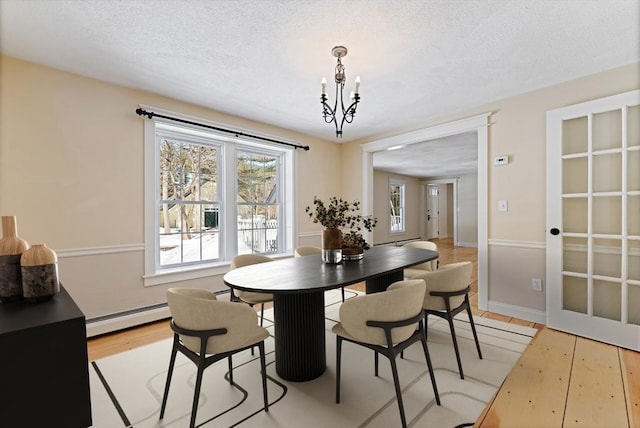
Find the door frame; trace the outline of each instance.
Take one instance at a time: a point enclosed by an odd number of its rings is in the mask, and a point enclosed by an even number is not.
[[[452,227],[453,231],[453,240],[454,246],[457,246],[459,242],[458,239],[458,218],[457,214],[458,208],[457,194],[458,178],[456,177],[454,178],[450,178],[430,180],[424,180],[420,182],[423,188],[422,196],[423,202],[421,216],[424,216],[425,208],[426,207],[425,192],[428,185],[443,185],[452,184],[453,214],[452,212],[453,223]],[[424,224],[425,220],[423,217],[419,220]]]
[[[373,153],[400,145],[409,145],[454,135],[471,132],[476,132],[478,144],[478,168],[477,175],[478,197],[478,309],[487,311],[488,301],[488,136],[489,118],[492,112],[486,113],[385,138],[361,145],[362,155],[362,210],[365,215],[373,214],[373,193],[374,189],[373,168]],[[372,239],[369,233],[364,239]]]

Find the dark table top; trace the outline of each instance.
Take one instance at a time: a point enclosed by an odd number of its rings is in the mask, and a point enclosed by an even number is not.
[[[344,261],[338,264],[327,264],[322,261],[320,254],[279,260],[272,262],[251,265],[233,270],[224,275],[224,281],[226,285],[239,290],[272,293],[301,293],[322,291],[341,287],[382,276],[386,274],[437,258],[439,253],[433,251],[406,247],[380,246],[366,251],[363,259],[358,261]]]

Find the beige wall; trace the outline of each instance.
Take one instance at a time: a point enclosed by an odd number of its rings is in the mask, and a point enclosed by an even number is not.
[[[0,215],[17,215],[19,235],[31,243],[45,243],[58,252],[61,279],[88,319],[164,302],[166,289],[176,283],[147,287],[143,287],[143,206],[143,120],[134,113],[140,103],[225,124],[232,129],[247,130],[295,141],[312,148],[307,152],[298,149],[297,224],[301,239],[319,244],[319,228],[305,216],[304,207],[312,203],[313,196],[327,197],[340,192],[342,180],[340,145],[308,138],[289,131],[234,117],[142,91],[133,90],[3,56],[0,60]],[[178,284],[216,289],[225,288],[219,276],[182,282]]]

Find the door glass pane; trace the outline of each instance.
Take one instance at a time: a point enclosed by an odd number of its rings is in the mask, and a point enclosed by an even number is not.
[[[574,277],[563,275],[563,309],[586,314],[587,312],[587,279]]]
[[[628,235],[640,236],[640,195],[629,195],[627,199],[627,217]]]
[[[622,246],[622,240],[610,239],[594,239],[594,250],[593,261],[594,265],[593,274],[596,275],[607,276],[617,278],[621,278],[621,266],[622,260],[621,256]]]
[[[593,197],[593,232],[597,234],[621,234],[621,197]]]
[[[587,152],[588,121],[586,116],[582,117],[563,121],[562,154],[566,154],[583,153]]]
[[[628,147],[640,146],[640,105],[636,105],[628,109],[627,123],[628,133]]]
[[[587,233],[587,198],[563,198],[563,231],[569,233]]]
[[[640,150],[633,151],[627,151],[627,167],[628,177],[627,186],[629,191],[636,191],[640,190]]]
[[[593,315],[618,321],[621,321],[621,284],[613,282],[600,280],[594,280],[593,284],[594,302]]]
[[[636,240],[628,240],[628,278],[632,280],[636,280],[640,281],[640,241]]]
[[[587,157],[564,159],[563,162],[563,188],[562,190],[563,194],[578,193],[587,193],[588,189],[588,162]]]
[[[640,286],[629,285],[628,290],[628,323],[633,324],[640,325]]]
[[[593,157],[593,192],[602,192],[621,191],[622,187],[622,157],[621,153],[610,153],[612,154],[597,155]]]
[[[587,274],[587,238],[581,238],[567,237],[563,239],[563,271],[566,271]]]
[[[593,116],[593,151],[622,147],[622,110],[616,110],[595,114]]]

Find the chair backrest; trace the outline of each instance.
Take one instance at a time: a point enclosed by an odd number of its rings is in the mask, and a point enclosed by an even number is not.
[[[421,313],[425,290],[424,280],[411,280],[399,281],[391,284],[385,292],[364,295],[345,301],[340,308],[340,321],[346,331],[357,340],[362,342],[380,345],[386,345],[386,339],[383,329],[366,325],[366,321],[397,321],[409,319]],[[417,323],[402,327],[394,328],[392,332],[392,340],[394,344],[408,339],[416,329]]]
[[[428,271],[415,277],[415,279],[424,279],[426,286],[426,291],[423,305],[424,309],[439,310],[445,310],[446,308],[443,298],[438,296],[432,296],[428,293],[432,291],[442,291],[451,292],[463,290],[470,284],[473,264],[469,261],[463,261],[442,266],[436,271]],[[464,300],[464,295],[451,297],[450,303],[452,309],[461,305]]]
[[[412,248],[424,249],[433,251],[438,252],[438,248],[436,244],[430,241],[414,241],[406,244],[404,246]],[[413,269],[418,269],[430,271],[435,271],[438,267],[438,259],[436,259],[417,265],[410,267]]]
[[[295,257],[308,256],[308,255],[319,254],[322,252],[322,249],[318,247],[310,246],[300,246],[295,249],[294,253]]]
[[[273,261],[272,259],[266,256],[261,255],[257,254],[242,254],[236,256],[231,260],[230,267],[232,269],[234,269],[249,265]]]
[[[211,354],[229,351],[244,346],[248,338],[253,337],[259,333],[257,313],[247,305],[217,300],[215,295],[209,291],[195,288],[169,288],[166,294],[168,304],[174,323],[184,329],[199,331],[223,328],[227,328],[227,333],[220,336],[214,336],[208,340],[206,353]],[[195,352],[200,352],[200,338],[186,335],[180,335],[182,341],[187,348]]]

